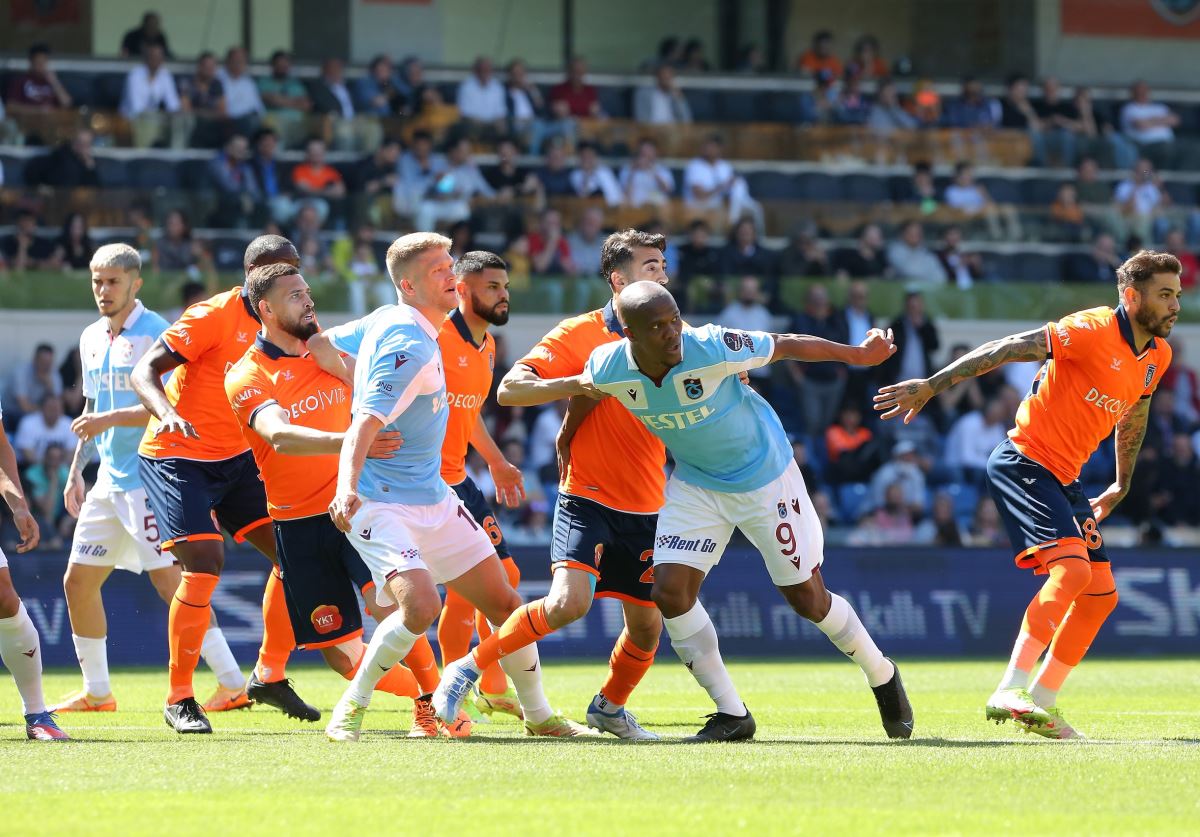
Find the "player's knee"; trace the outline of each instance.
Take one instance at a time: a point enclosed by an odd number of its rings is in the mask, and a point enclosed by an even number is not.
[[[321,654],[330,668],[344,678],[349,679],[353,676],[354,670],[354,666],[347,654],[342,651],[340,647],[335,646],[321,649]]]
[[[1092,572],[1089,560],[1083,557],[1069,556],[1053,564],[1050,569],[1051,576],[1056,579],[1060,588],[1072,598],[1076,597],[1086,590],[1092,579]]]
[[[410,602],[405,605],[403,622],[406,629],[411,633],[419,635],[424,634],[435,621],[440,613],[440,601],[434,596],[430,601],[424,601]]]
[[[85,578],[82,574],[75,570],[77,564],[69,564],[67,571],[64,576],[63,586],[66,598],[69,603],[80,598],[89,593],[92,586],[89,580]]]
[[[661,584],[656,581],[652,589],[651,596],[652,600],[664,618],[675,618],[686,613],[694,606],[696,599],[684,588],[675,588]]]
[[[546,603],[546,617],[549,624],[554,630],[583,618],[589,612],[592,601],[591,587],[587,584],[577,585],[569,584],[552,589]]]

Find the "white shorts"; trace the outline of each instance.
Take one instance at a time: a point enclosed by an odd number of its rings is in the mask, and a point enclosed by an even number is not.
[[[684,564],[708,573],[719,561],[735,528],[739,529],[761,553],[773,583],[778,586],[790,586],[806,582],[823,562],[823,534],[819,520],[810,500],[799,468],[793,460],[777,480],[757,490],[741,493],[722,493],[683,482],[672,475],[666,487],[664,505],[659,514],[655,540],[654,561],[656,566],[668,563]]]
[[[456,579],[496,552],[488,534],[476,523],[455,493],[451,490],[441,502],[431,505],[406,505],[366,500],[352,519],[349,538],[373,576],[378,604],[385,607],[395,602],[385,582],[397,573],[418,569],[427,569],[438,584]]]
[[[6,556],[2,549],[0,549],[0,569],[6,569],[8,566],[8,564]]]
[[[169,567],[175,562],[170,553],[161,551],[159,529],[143,488],[122,491],[93,488],[85,498],[74,533],[70,562],[89,566],[112,567],[139,573]]]

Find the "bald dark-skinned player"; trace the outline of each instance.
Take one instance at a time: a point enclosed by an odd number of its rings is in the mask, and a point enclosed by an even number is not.
[[[246,690],[251,700],[276,707],[294,719],[318,721],[321,713],[298,697],[285,676],[286,663],[295,643],[279,573],[273,531],[267,509],[265,490],[252,455],[224,393],[224,377],[254,340],[259,326],[243,287],[239,286],[189,307],[138,362],[131,376],[131,385],[152,416],[139,448],[139,470],[162,536],[162,549],[170,550],[182,567],[182,580],[171,604],[169,617],[170,687],[163,718],[178,733],[211,733],[211,724],[194,695],[192,679],[211,612],[211,599],[224,564],[223,538],[218,525],[239,542],[249,542],[273,563],[263,599],[264,636],[259,658]],[[252,240],[244,255],[244,271],[271,264],[300,264],[295,246],[285,238],[268,234]],[[165,387],[161,379],[172,372]]]

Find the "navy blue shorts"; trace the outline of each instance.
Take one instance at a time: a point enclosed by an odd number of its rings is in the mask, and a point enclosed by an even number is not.
[[[1018,566],[1044,572],[1047,565],[1067,554],[1079,555],[1084,548],[1092,562],[1108,562],[1101,535],[1088,499],[1077,480],[1065,486],[1045,467],[1020,453],[1010,440],[1005,439],[990,455],[987,466],[987,485],[1012,542]]]
[[[167,550],[179,542],[222,539],[218,525],[239,542],[244,542],[246,533],[269,522],[265,490],[252,454],[248,451],[230,459],[210,462],[173,458],[152,458],[139,455],[139,472],[162,536],[162,549]]]
[[[327,513],[294,520],[275,521],[274,528],[277,552],[289,615],[299,648],[314,649],[333,645],[362,634],[362,612],[357,593],[365,593],[373,584],[371,573],[344,533],[338,530]]]
[[[503,559],[511,557],[503,532],[487,499],[472,479],[468,476],[460,483],[450,486],[467,510],[488,535],[499,557]]]
[[[595,596],[616,598],[652,607],[651,592],[653,581],[653,551],[658,515],[636,514],[617,511],[586,499],[560,494],[554,514],[551,551],[552,569],[567,567],[583,570],[597,577]]]

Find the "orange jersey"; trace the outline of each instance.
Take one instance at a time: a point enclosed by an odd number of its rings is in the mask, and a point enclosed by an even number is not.
[[[1008,433],[1019,452],[1048,468],[1064,486],[1076,481],[1085,462],[1139,399],[1151,396],[1171,361],[1172,353],[1166,341],[1154,337],[1139,355],[1134,344],[1132,328],[1124,308],[1099,307],[1072,314],[1045,326],[1049,356],[1017,414],[1015,428]]]
[[[339,457],[336,453],[325,455],[288,455],[279,453],[253,429],[254,418],[263,407],[277,405],[287,412],[290,423],[318,430],[342,433],[349,427],[351,420],[351,402],[349,390],[339,379],[321,370],[309,354],[299,357],[287,354],[260,335],[241,360],[234,365],[224,380],[226,403],[231,406],[241,433],[252,452],[264,481],[271,518],[281,520],[295,519],[326,513],[335,492]]]
[[[443,322],[438,337],[444,370],[449,417],[442,452],[441,475],[448,485],[457,485],[466,479],[465,460],[470,440],[491,387],[495,355],[494,337],[486,333],[481,345],[474,342],[473,336],[461,313],[456,308]]]
[[[167,397],[180,415],[195,427],[199,439],[183,438],[176,434],[154,436],[159,422],[151,416],[139,448],[139,454],[154,458],[174,457],[202,461],[219,461],[245,453],[247,446],[225,396],[224,380],[226,374],[243,355],[254,339],[259,327],[240,286],[191,306],[158,338],[184,362],[174,370],[165,388]]]
[[[591,500],[619,511],[648,514],[657,513],[663,504],[665,452],[664,444],[651,434],[640,421],[614,398],[604,398],[583,421],[571,442],[571,459],[562,491],[572,496]],[[597,347],[623,338],[622,328],[610,302],[602,309],[564,320],[540,341],[520,363],[530,368],[542,378],[559,378],[581,374],[592,351]]]

